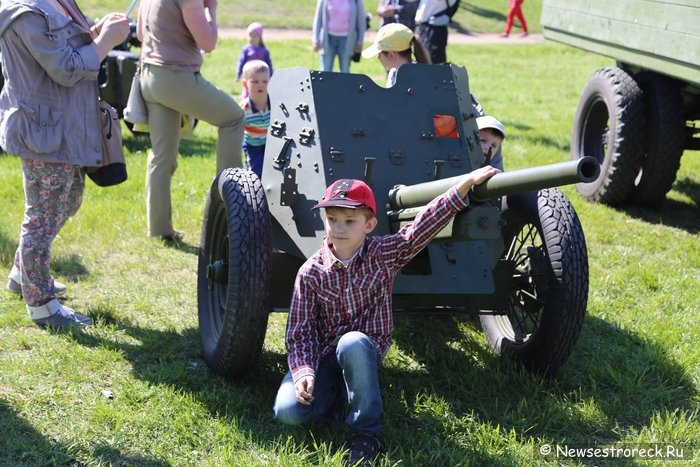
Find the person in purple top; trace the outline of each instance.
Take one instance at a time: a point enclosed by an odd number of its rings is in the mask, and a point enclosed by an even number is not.
[[[390,348],[393,331],[392,306],[392,287],[394,276],[440,232],[457,213],[469,205],[468,192],[473,185],[480,184],[500,171],[488,164],[463,176],[454,186],[427,205],[416,217],[413,223],[405,225],[396,234],[369,237],[377,224],[375,198],[370,187],[361,180],[338,179],[328,187],[323,200],[313,208],[324,208],[323,218],[326,236],[321,248],[302,265],[296,277],[285,337],[289,370],[284,377],[277,394],[274,409],[275,419],[286,424],[297,425],[319,418],[343,419],[351,432],[350,465],[369,465],[380,451],[382,401],[378,376],[378,366]]]
[[[243,72],[243,68],[246,63],[252,60],[263,60],[268,66],[272,76],[273,70],[270,53],[263,41],[263,26],[260,22],[255,22],[250,24],[247,28],[249,38],[249,42],[241,50],[238,60],[236,72],[236,81],[240,80]],[[243,86],[242,95],[243,98],[247,97],[247,89]]]

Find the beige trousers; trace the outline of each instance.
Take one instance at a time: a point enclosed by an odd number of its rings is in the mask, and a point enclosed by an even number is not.
[[[181,120],[181,114],[187,114],[201,121],[205,121],[218,128],[217,161],[217,174],[228,167],[242,167],[242,142],[244,130],[244,113],[230,95],[211,84],[200,73],[177,71],[145,63],[141,72],[140,80],[142,93],[147,106],[151,144],[152,148],[148,156],[146,182],[146,195],[148,230],[150,236],[172,235],[173,231],[170,185],[172,176],[177,168],[177,157],[179,149]]]

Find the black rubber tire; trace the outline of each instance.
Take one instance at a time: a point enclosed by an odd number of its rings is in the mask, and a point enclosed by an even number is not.
[[[681,158],[684,150],[686,120],[683,99],[678,83],[674,80],[652,72],[643,72],[635,77],[643,92],[646,109],[646,154],[635,182],[632,198],[636,203],[649,206],[657,206],[663,202],[667,194],[671,189],[681,162]]]
[[[572,352],[578,339],[586,312],[588,295],[588,258],[584,234],[576,213],[570,202],[560,190],[553,188],[518,196],[520,202],[515,204],[509,196],[510,209],[503,216],[507,223],[503,230],[506,249],[501,260],[509,263],[513,273],[513,285],[506,309],[494,310],[489,314],[480,316],[481,326],[494,353],[513,356],[530,371],[538,375],[549,376],[558,370]]]
[[[272,255],[270,215],[263,188],[258,178],[253,172],[240,168],[226,169],[214,180],[206,202],[200,242],[198,269],[198,316],[203,357],[211,369],[218,373],[233,377],[241,377],[250,370],[261,353],[268,321]]]
[[[628,198],[634,187],[634,181],[640,169],[644,155],[645,118],[644,101],[641,89],[632,77],[621,68],[603,68],[598,70],[591,76],[580,97],[575,116],[572,137],[572,159],[578,159],[588,155],[596,158],[601,165],[601,175],[594,182],[577,184],[578,191],[588,200],[613,205],[619,204]]]

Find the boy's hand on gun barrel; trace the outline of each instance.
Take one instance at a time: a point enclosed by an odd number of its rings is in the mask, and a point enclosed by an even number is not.
[[[477,169],[467,174],[458,182],[456,187],[460,196],[465,198],[472,186],[481,184],[501,171],[498,169],[489,165]]]
[[[297,401],[304,405],[310,405],[314,399],[313,394],[315,379],[313,376],[304,376],[298,380],[295,384],[295,388]]]

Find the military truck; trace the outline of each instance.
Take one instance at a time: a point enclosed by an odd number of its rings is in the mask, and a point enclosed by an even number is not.
[[[700,2],[693,0],[543,0],[541,20],[545,38],[613,58],[616,65],[596,70],[582,91],[574,119],[571,144],[572,158],[591,156],[601,162],[601,175],[595,182],[577,185],[578,191],[590,200],[612,205],[628,202],[657,206],[664,200],[676,177],[684,150],[700,150]]]
[[[388,89],[359,74],[322,72],[296,68],[276,71],[270,82],[271,117],[261,179],[248,169],[225,169],[213,182],[205,205],[198,261],[198,311],[202,353],[207,364],[216,372],[240,378],[253,366],[262,349],[269,312],[288,310],[297,269],[323,244],[325,231],[320,212],[310,209],[322,199],[326,186],[339,179],[362,179],[373,189],[377,203],[377,227],[373,234],[394,234],[413,220],[422,207],[456,183],[455,178],[484,165],[466,71],[463,67],[413,64],[400,67],[395,85]],[[492,350],[513,356],[534,374],[551,375],[567,360],[578,338],[585,315],[588,295],[588,261],[584,233],[572,204],[555,185],[595,180],[600,167],[593,157],[543,166],[499,173],[473,190],[470,207],[458,214],[448,226],[395,277],[392,292],[394,311],[420,310],[426,312],[463,311],[477,314]],[[362,278],[359,289],[381,286],[370,278]],[[329,289],[327,299],[342,302],[343,294]]]

